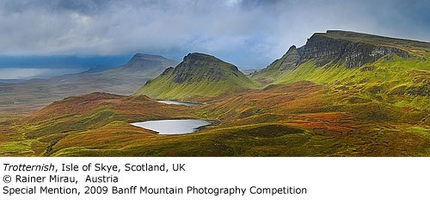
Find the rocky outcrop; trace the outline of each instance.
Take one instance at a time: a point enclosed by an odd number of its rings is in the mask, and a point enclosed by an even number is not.
[[[315,58],[316,66],[322,66],[329,63],[333,65],[340,65],[344,63],[346,68],[356,68],[368,63],[374,62],[386,55],[394,53],[406,59],[410,56],[406,51],[392,47],[374,45],[367,43],[350,41],[350,40],[332,38],[324,34],[315,34],[307,41],[306,45],[298,49],[300,57],[300,64]]]
[[[418,84],[410,87],[406,89],[406,94],[410,96],[416,97],[420,96],[425,97],[430,97],[430,83],[425,83],[423,84]]]

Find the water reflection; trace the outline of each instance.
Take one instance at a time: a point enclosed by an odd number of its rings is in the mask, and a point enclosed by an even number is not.
[[[193,106],[199,106],[203,104],[195,103],[186,102],[172,101],[158,101],[158,102],[171,105],[178,105]]]
[[[208,122],[203,120],[183,119],[179,119],[177,120],[156,120],[141,122],[131,123],[132,125],[143,128],[151,130],[159,133],[160,134],[179,134],[192,133],[196,131],[200,128],[212,124]]]

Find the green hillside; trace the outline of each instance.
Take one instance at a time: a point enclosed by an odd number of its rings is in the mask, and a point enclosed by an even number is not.
[[[428,43],[341,31],[329,31],[325,33],[316,33],[300,48],[292,46],[283,57],[275,61],[266,68],[252,75],[253,82],[230,64],[208,55],[196,53],[187,55],[178,66],[166,69],[160,76],[148,82],[132,96],[127,96],[99,93],[67,98],[56,102],[26,117],[0,118],[0,155],[39,156],[430,156],[430,47]],[[160,119],[199,119],[209,121],[213,124],[193,134],[165,135],[131,125],[130,123]],[[152,98],[203,102],[198,106],[168,105],[159,102]]]
[[[428,109],[430,93],[430,51],[430,43],[398,39],[358,33],[339,31],[329,31],[325,33],[315,33],[304,46],[297,49],[298,56],[293,56],[292,48],[280,59],[252,76],[255,81],[277,84],[293,83],[299,81],[310,81],[320,84],[324,84],[336,91],[355,91],[355,95],[363,101],[375,101],[393,104],[397,106],[412,107],[416,109]],[[284,69],[279,67],[283,63],[290,63],[290,67]]]
[[[233,65],[212,56],[199,53],[194,53],[186,55],[183,61],[176,67],[167,69],[158,77],[153,80],[149,81],[134,94],[137,95],[146,95],[154,98],[163,99],[190,100],[201,97],[211,97],[227,93],[231,93],[251,88],[255,88],[258,85],[248,78]]]
[[[297,65],[300,60],[300,56],[296,46],[292,45],[289,49],[281,58],[276,60],[270,64],[270,65],[258,72],[253,74],[252,78],[258,82],[265,84],[271,83],[277,80],[283,73],[296,69]]]

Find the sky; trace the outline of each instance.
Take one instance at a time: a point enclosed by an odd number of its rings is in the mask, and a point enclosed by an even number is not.
[[[284,54],[291,45],[302,46],[313,33],[337,29],[425,41],[430,41],[430,0],[363,0],[357,1],[339,0],[174,0],[45,0],[0,0],[0,80],[15,77],[21,72],[21,78],[26,77],[48,76],[46,70],[55,75],[83,70],[93,65],[122,65],[136,53],[156,54],[179,61],[189,52],[200,52],[213,55],[242,68],[263,68]],[[47,61],[46,65],[42,62],[32,63],[35,58]],[[63,63],[59,58],[70,60],[71,64]],[[118,59],[108,62],[110,55]],[[15,70],[23,68],[27,69],[20,72]]]

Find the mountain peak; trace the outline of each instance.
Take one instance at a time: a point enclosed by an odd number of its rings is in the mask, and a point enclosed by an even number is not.
[[[191,98],[197,96],[215,96],[230,91],[253,87],[254,83],[241,72],[239,71],[237,67],[229,63],[223,61],[213,56],[200,53],[191,53],[184,57],[183,61],[174,68],[170,68],[164,71],[160,76],[144,85],[136,94],[145,94],[156,98],[175,99],[182,99]]]
[[[175,61],[171,60],[159,55],[144,54],[140,53],[136,53],[123,67],[127,69],[153,69],[155,65],[156,66],[163,66],[160,68],[156,70],[158,74],[168,67],[174,66],[178,63]]]
[[[199,59],[206,58],[217,59],[217,58],[211,55],[206,54],[202,53],[194,52],[195,53],[190,53],[184,57],[184,62],[185,60],[194,59]]]
[[[293,50],[297,49],[295,45],[292,45],[287,52],[289,51],[293,51]]]
[[[152,59],[164,59],[162,58],[166,59],[163,56],[159,55],[145,54],[141,53],[137,53],[133,56],[132,60],[133,58],[137,58]]]
[[[151,61],[155,61],[168,60],[162,56],[158,55],[144,54],[140,53],[136,53],[130,60],[127,64],[129,63],[133,64],[135,62],[141,62],[143,60]]]
[[[184,57],[183,62],[187,63],[189,62],[193,62],[193,63],[197,61],[198,62],[215,63],[222,62],[226,63],[225,62],[219,59],[214,56],[202,53],[189,53],[188,55]]]
[[[211,55],[200,53],[191,53],[185,56],[183,61],[176,67],[173,73],[175,74],[174,82],[177,83],[189,82],[187,83],[195,82],[199,82],[205,79],[218,82],[218,81],[225,80],[227,76],[226,75],[230,70],[234,73],[240,72],[237,67],[229,63],[227,63]]]

